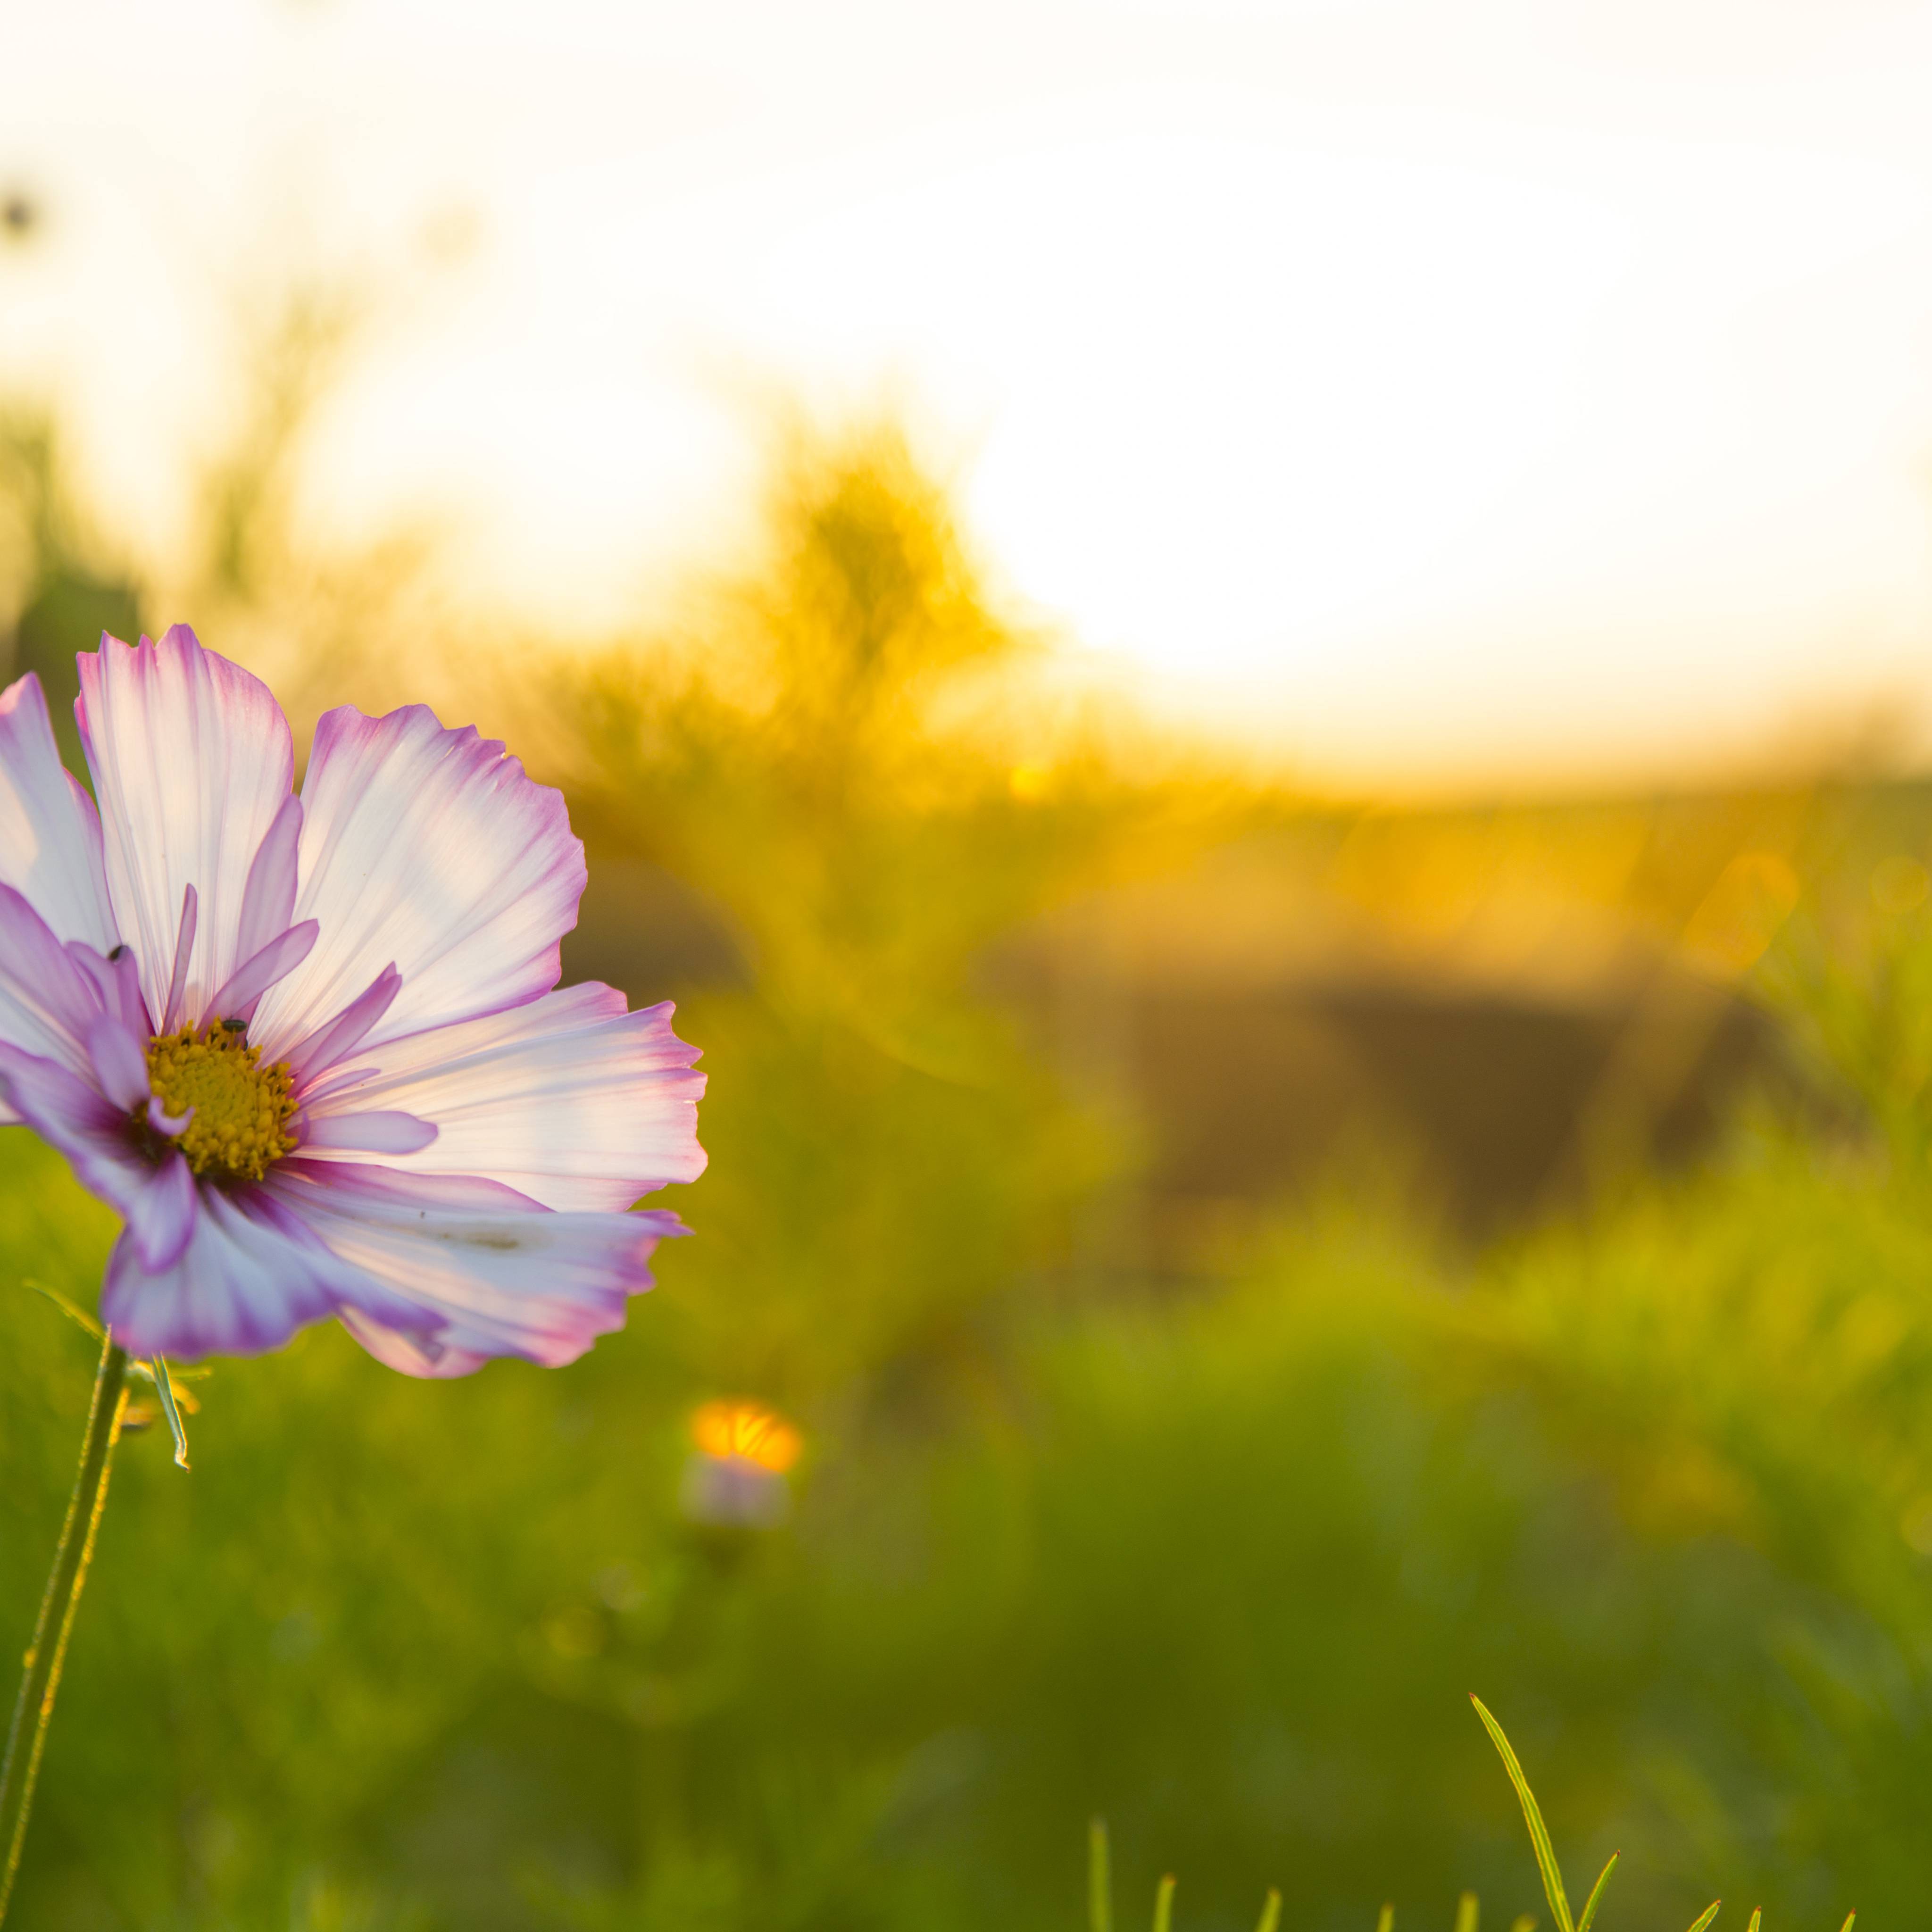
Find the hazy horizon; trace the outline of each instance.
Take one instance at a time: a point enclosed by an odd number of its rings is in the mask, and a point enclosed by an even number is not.
[[[44,211],[30,244],[0,251],[0,380],[61,401],[108,515],[165,550],[184,460],[219,439],[238,308],[304,274],[369,291],[370,320],[310,447],[307,501],[318,521],[353,532],[433,520],[461,601],[567,635],[607,626],[740,532],[771,398],[830,416],[897,398],[1012,601],[1165,716],[1231,736],[1328,783],[1426,792],[1695,780],[1760,766],[1784,748],[1885,735],[1909,758],[1932,746],[1932,500],[1931,8],[1876,5],[1671,8],[1282,5],[882,8],[518,10],[208,0],[168,16],[97,4],[34,16],[1,84],[0,178]]]

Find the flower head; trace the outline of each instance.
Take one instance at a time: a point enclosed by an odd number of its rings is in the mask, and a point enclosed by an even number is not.
[[[803,1446],[799,1432],[777,1414],[755,1401],[721,1400],[704,1404],[691,1418],[691,1433],[695,1450],[685,1466],[680,1502],[686,1516],[702,1523],[758,1528],[775,1527],[789,1515],[791,1498],[785,1474],[796,1462]]]
[[[558,988],[561,935],[572,926],[586,874],[562,799],[472,729],[448,730],[421,706],[373,719],[346,706],[321,718],[299,795],[288,724],[266,686],[176,626],[161,638],[82,655],[77,716],[95,798],[62,769],[38,681],[29,674],[0,697],[0,1119],[28,1124],[68,1156],[80,1180],[124,1217],[103,1290],[103,1316],[130,1353],[182,1358],[272,1349],[304,1324],[336,1315],[371,1353],[406,1373],[452,1376],[501,1354],[559,1365],[620,1324],[657,1239],[686,1232],[670,1213],[627,1211],[641,1194],[700,1173],[694,1052],[671,1033],[668,1004],[635,1012],[608,986]]]

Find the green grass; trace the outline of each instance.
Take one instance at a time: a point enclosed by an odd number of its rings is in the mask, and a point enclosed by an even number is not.
[[[1340,1194],[1287,1218],[1226,1288],[1179,1301],[1027,1311],[979,1338],[982,1376],[846,1418],[815,1411],[794,1524],[760,1537],[700,1532],[676,1513],[688,1402],[711,1378],[682,1355],[676,1269],[625,1334],[560,1375],[506,1367],[446,1387],[393,1378],[332,1332],[196,1384],[193,1474],[177,1471],[161,1421],[125,1446],[50,1749],[20,1911],[23,1925],[704,1928],[1063,1926],[1078,1908],[1069,1837],[1095,1808],[1119,1828],[1128,1896],[1178,1872],[1177,1925],[1252,1925],[1267,1885],[1289,1878],[1290,1924],[1342,1928],[1388,1897],[1405,1922],[1449,1922],[1466,1886],[1513,1917],[1551,1909],[1525,1886],[1479,1728],[1455,1717],[1465,1686],[1485,1684],[1532,1748],[1551,1834],[1618,1870],[1596,1924],[1685,1922],[1713,1892],[1763,1899],[1775,1925],[1816,1921],[1852,1887],[1878,1922],[1909,1922],[1920,1879],[1917,1795],[1932,1784],[1932,1726],[1916,1686],[1932,1641],[1919,1500],[1932,1486],[1932,1238],[1917,1189],[1875,1162],[1762,1130],[1721,1166],[1469,1265],[1416,1246],[1370,1194]],[[92,1367],[90,1338],[25,1288],[0,1302],[0,1469],[10,1522],[0,1552],[0,1617],[24,1634],[59,1520]],[[14,1135],[0,1139],[0,1264],[84,1298],[110,1228],[49,1156]]]
[[[1531,1786],[1503,1730],[1480,1699],[1472,1694],[1471,1702],[1496,1748],[1521,1806],[1548,1908],[1558,1932],[1588,1932],[1620,1855],[1613,1852],[1599,1875],[1580,1916],[1573,1918],[1553,1846]],[[1104,1822],[1096,1818],[1089,1832],[1088,1932],[1113,1932],[1112,1883],[1107,1830]],[[1177,1881],[1171,1874],[1161,1878],[1156,1892],[1152,1932],[1170,1932]],[[1464,1892],[1456,1902],[1454,1932],[1479,1932],[1480,1905],[1475,1893]],[[1262,1907],[1257,1932],[1276,1932],[1282,1910],[1281,1893],[1271,1888]],[[1719,1916],[1722,1900],[1713,1900],[1693,1922],[1689,1932],[1704,1932]],[[1377,1917],[1377,1932],[1394,1932],[1396,1918],[1394,1906],[1384,1904]],[[1535,1921],[1527,1914],[1515,1920],[1511,1932],[1534,1932]],[[1840,1932],[1853,1932],[1856,1912],[1846,1913]],[[1753,1911],[1749,1932],[1760,1932],[1762,1911]]]

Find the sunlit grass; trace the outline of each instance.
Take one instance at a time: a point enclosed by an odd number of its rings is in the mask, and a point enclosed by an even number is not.
[[[1520,1804],[1538,1870],[1556,1932],[1589,1932],[1621,1855],[1613,1852],[1600,1873],[1580,1916],[1572,1912],[1553,1846],[1532,1787],[1503,1729],[1473,1693],[1470,1700],[1496,1747]],[[1113,1888],[1108,1836],[1104,1820],[1095,1819],[1089,1831],[1088,1932],[1114,1932]],[[1154,1908],[1153,1932],[1171,1932],[1178,1880],[1169,1874],[1159,1880]],[[1456,1903],[1454,1932],[1478,1932],[1480,1903],[1474,1892],[1463,1892]],[[1276,1932],[1282,1909],[1282,1894],[1271,1888],[1262,1904],[1257,1932]],[[1691,1924],[1688,1932],[1706,1932],[1720,1913],[1721,1900],[1706,1906]],[[1397,1918],[1394,1905],[1384,1904],[1377,1916],[1377,1932],[1394,1932]],[[1514,1920],[1510,1932],[1534,1932],[1535,1920],[1526,1913]],[[1748,1932],[1760,1932],[1762,1910],[1753,1910]],[[1852,1932],[1856,1914],[1847,1912],[1839,1932]]]

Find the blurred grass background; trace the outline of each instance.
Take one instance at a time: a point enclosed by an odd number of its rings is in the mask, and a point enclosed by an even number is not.
[[[86,1928],[1024,1928],[1078,1923],[1088,1815],[1109,1817],[1126,1898],[1179,1870],[1184,1925],[1246,1927],[1270,1882],[1298,1928],[1448,1922],[1465,1885],[1502,1918],[1542,1909],[1511,1796],[1463,1694],[1475,1688],[1508,1725],[1573,1861],[1625,1854],[1605,1923],[1688,1922],[1714,1893],[1796,1922],[1910,1923],[1923,1893],[1922,1794],[1932,1786],[1932,786],[1840,769],[1725,794],[1424,811],[1310,797],[1055,686],[1049,646],[1001,607],[938,485],[889,422],[778,434],[760,553],[594,651],[474,630],[422,589],[409,539],[349,556],[308,549],[290,482],[338,325],[311,300],[262,350],[244,431],[200,478],[201,548],[154,582],[90,518],[51,420],[10,418],[0,514],[13,664],[70,698],[74,650],[182,617],[275,680],[304,732],[325,704],[422,698],[502,737],[568,794],[592,875],[566,972],[680,1002],[680,1031],[704,1049],[710,1172],[674,1203],[694,1227],[624,1332],[561,1373],[502,1364],[459,1384],[406,1382],[327,1329],[200,1383],[190,1478],[149,1431],[126,1444],[53,1733],[18,1912],[22,1925]],[[19,1131],[0,1136],[0,1628],[27,1633],[71,1476],[92,1351],[31,1282],[91,1300],[112,1223]],[[803,1452],[738,1521],[692,1474],[694,1413],[721,1397],[769,1405],[798,1430]]]

